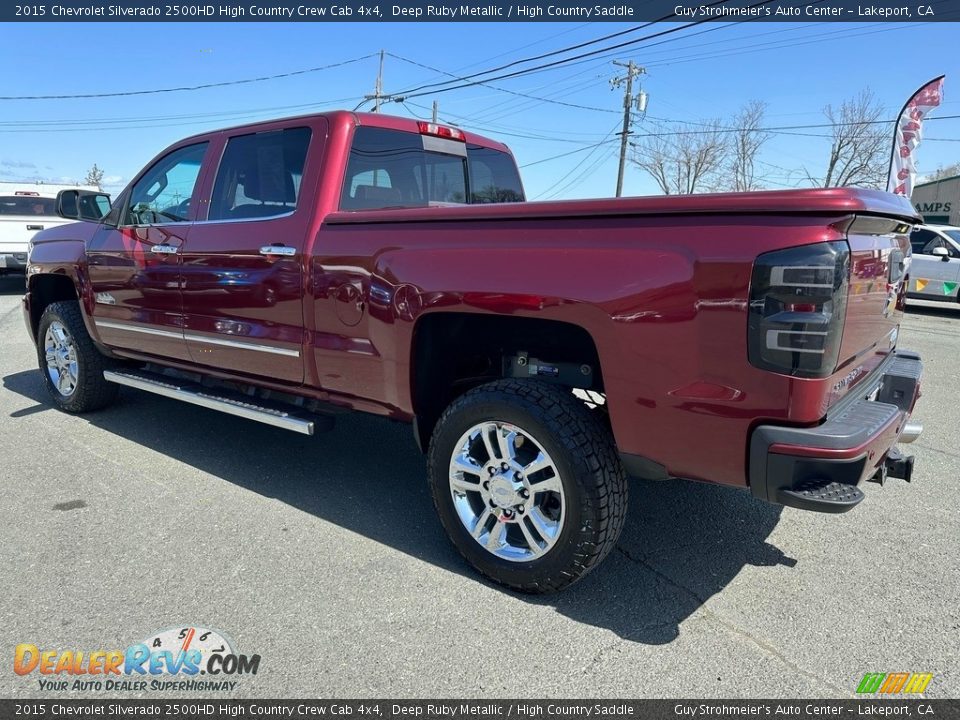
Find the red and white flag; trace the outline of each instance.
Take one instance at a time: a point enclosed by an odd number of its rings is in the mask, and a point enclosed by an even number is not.
[[[897,120],[887,188],[888,192],[911,197],[916,174],[915,157],[914,153],[922,138],[922,121],[929,111],[939,106],[942,101],[944,76],[940,76],[920,88],[904,106]]]

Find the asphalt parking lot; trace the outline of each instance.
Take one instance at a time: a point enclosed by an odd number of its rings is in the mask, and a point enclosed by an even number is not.
[[[919,350],[925,359],[925,392],[916,412],[926,431],[913,448],[918,460],[913,483],[868,484],[866,502],[848,515],[826,516],[766,505],[739,491],[685,482],[633,483],[628,523],[618,548],[596,572],[564,594],[534,599],[488,586],[465,565],[442,533],[425,486],[425,465],[406,426],[361,416],[344,417],[333,432],[309,438],[124,388],[119,405],[81,418],[56,412],[47,402],[19,310],[22,278],[0,278],[0,624],[0,697],[92,697],[40,690],[36,678],[15,676],[9,664],[16,644],[30,642],[44,649],[120,649],[170,627],[196,625],[223,630],[241,653],[262,655],[258,675],[240,678],[234,697],[852,697],[864,672],[932,672],[927,697],[960,696],[960,434],[960,306],[916,303],[903,322],[900,346]]]

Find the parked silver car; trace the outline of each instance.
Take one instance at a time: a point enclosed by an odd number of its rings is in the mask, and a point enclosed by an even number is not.
[[[918,225],[911,234],[912,258],[908,296],[928,300],[960,301],[960,227],[937,225]]]

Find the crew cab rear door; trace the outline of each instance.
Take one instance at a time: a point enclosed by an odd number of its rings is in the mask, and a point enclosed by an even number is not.
[[[296,385],[303,383],[303,253],[313,218],[312,200],[317,190],[321,149],[326,132],[326,120],[318,117],[271,124],[255,132],[245,129],[224,133],[219,144],[220,159],[215,172],[208,176],[204,216],[193,227],[182,257],[184,337],[194,363]]]

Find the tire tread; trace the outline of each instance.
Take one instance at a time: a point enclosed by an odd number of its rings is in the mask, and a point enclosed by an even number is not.
[[[554,439],[570,451],[579,467],[576,479],[582,490],[583,516],[592,520],[593,527],[583,527],[578,531],[576,552],[570,565],[556,573],[522,584],[507,583],[478,567],[480,571],[495,581],[529,593],[546,593],[558,591],[576,582],[596,567],[610,552],[616,544],[625,523],[628,493],[626,476],[610,433],[585,406],[564,388],[539,381],[512,379],[502,379],[472,389],[455,400],[441,416],[434,433],[470,407],[481,402],[500,402],[523,406],[537,414],[554,432]],[[440,458],[432,441],[427,468],[431,479],[438,477],[438,470],[445,476],[448,458]],[[431,484],[434,503],[438,511],[442,496],[435,480]],[[476,567],[475,563],[458,547],[461,554]]]

